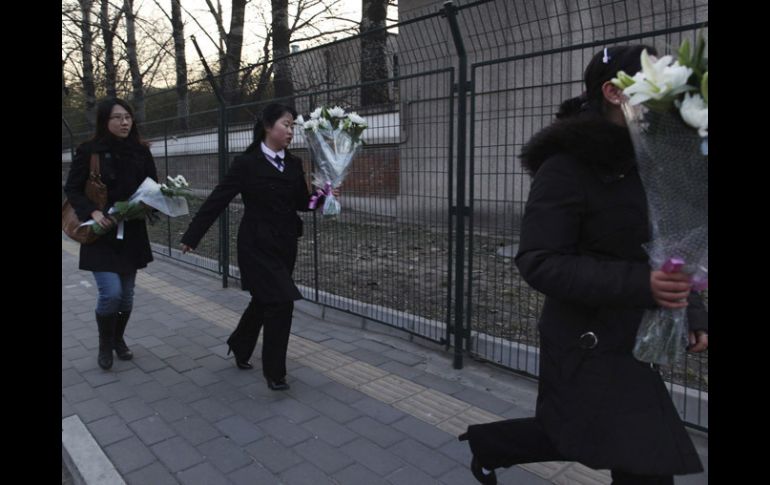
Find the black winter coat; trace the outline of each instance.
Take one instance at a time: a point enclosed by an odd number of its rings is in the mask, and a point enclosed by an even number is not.
[[[155,164],[149,148],[136,142],[116,138],[111,135],[102,140],[87,142],[77,148],[64,189],[66,195],[80,220],[85,221],[91,219],[91,213],[98,208],[83,194],[90,169],[91,153],[99,153],[101,178],[107,188],[107,206],[103,209],[105,213],[115,202],[127,200],[148,176],[157,182],[157,173]],[[128,273],[146,267],[147,263],[153,260],[145,220],[140,220],[124,221],[124,239],[117,239],[118,230],[114,229],[99,238],[91,244],[80,246],[79,268],[83,270]]]
[[[217,185],[192,220],[181,241],[194,249],[208,229],[236,195],[241,194],[245,211],[239,227],[237,242],[238,265],[240,270],[242,289],[250,291],[258,303],[280,303],[301,299],[301,295],[292,278],[297,252],[297,240],[302,234],[302,221],[296,211],[308,211],[309,195],[301,160],[286,151],[284,172],[280,172],[265,157],[258,148],[257,151],[236,157],[223,181]]]
[[[650,238],[645,193],[634,162],[633,149],[627,130],[595,116],[556,122],[536,135],[523,149],[522,162],[534,177],[523,220],[519,252],[515,259],[524,280],[546,296],[539,325],[541,340],[539,392],[536,415],[556,449],[567,458],[597,469],[614,469],[646,475],[691,474],[703,470],[697,454],[657,370],[633,358],[632,349],[643,311],[656,306],[650,290],[648,257],[641,245]],[[708,316],[699,295],[692,294],[688,313],[691,329],[706,329]],[[589,331],[599,338],[594,349],[580,348],[579,337]]]

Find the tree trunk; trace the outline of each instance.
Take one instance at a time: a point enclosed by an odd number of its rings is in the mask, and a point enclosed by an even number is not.
[[[237,104],[241,98],[239,75],[238,70],[240,69],[242,52],[246,0],[233,0],[230,28],[227,36],[225,61],[222,68],[224,96],[230,105]]]
[[[82,55],[83,59],[83,73],[82,78],[85,100],[86,117],[88,124],[91,129],[95,129],[95,121],[96,115],[95,111],[96,101],[93,60],[93,40],[90,28],[91,22],[91,9],[93,5],[93,0],[79,0],[80,8],[82,17],[81,30]]]
[[[288,25],[288,0],[271,0],[272,6],[272,17],[273,57],[275,61],[274,77],[275,97],[280,98],[289,97],[293,95],[293,87],[291,61],[289,58],[279,59],[290,54],[290,35]],[[283,101],[289,105],[294,106],[294,100],[292,98]]]
[[[104,57],[105,71],[106,91],[108,97],[117,97],[116,81],[117,77],[114,55],[113,41],[114,37],[114,32],[111,27],[110,22],[109,8],[110,4],[109,0],[101,0],[101,8],[100,23],[105,49],[105,59]]]
[[[142,76],[140,71],[137,54],[137,49],[135,29],[135,14],[133,8],[133,0],[124,0],[126,20],[127,42],[127,52],[132,82],[132,99],[137,121],[144,121],[145,117],[145,111],[144,92]]]
[[[171,6],[172,24],[175,52],[176,78],[177,106],[177,115],[181,129],[187,129],[189,122],[189,96],[187,82],[187,69],[185,52],[184,29],[181,12],[180,4],[180,0],[171,0]]]
[[[361,37],[361,82],[365,83],[373,81],[385,80],[388,78],[386,44],[387,40],[387,30],[379,30]],[[365,34],[376,29],[383,29],[386,25],[386,17],[388,0],[362,0],[362,12],[361,33]],[[389,102],[388,87],[387,83],[377,84],[361,87],[361,106],[369,106],[383,104]]]

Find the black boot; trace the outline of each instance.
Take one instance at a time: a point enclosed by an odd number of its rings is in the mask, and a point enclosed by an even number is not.
[[[484,472],[481,465],[474,454],[470,466],[471,472],[478,482],[484,485],[497,485],[497,479],[495,471],[493,469],[487,473]],[[465,441],[469,440],[469,434],[466,432],[458,436],[459,441]]]
[[[106,370],[111,368],[113,364],[113,357],[112,353],[117,315],[116,313],[102,315],[95,313],[99,334],[99,345],[98,364],[101,368]]]
[[[117,355],[120,360],[130,360],[133,358],[133,354],[124,341],[123,336],[127,323],[130,317],[131,311],[125,312],[118,312],[116,322],[115,328],[114,343],[113,347]]]

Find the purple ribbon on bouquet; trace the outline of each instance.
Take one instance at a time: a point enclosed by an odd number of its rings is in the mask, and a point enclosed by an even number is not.
[[[685,264],[684,260],[680,258],[672,257],[665,262],[661,268],[663,272],[668,273],[672,273],[679,272]]]
[[[686,263],[682,258],[671,257],[663,265],[661,269],[666,273],[674,273],[680,271]],[[702,291],[708,288],[708,275],[698,274],[692,278],[692,290],[698,292]]]
[[[316,189],[315,194],[311,196],[309,203],[309,209],[316,209],[318,203],[321,198],[329,196],[331,193],[331,182],[326,182],[323,189]],[[323,207],[321,210],[323,211]]]

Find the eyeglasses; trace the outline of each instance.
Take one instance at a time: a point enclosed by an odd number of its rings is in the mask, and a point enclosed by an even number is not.
[[[109,117],[110,120],[114,120],[122,122],[124,120],[131,122],[133,117],[129,114],[124,114],[126,115],[113,115]]]

